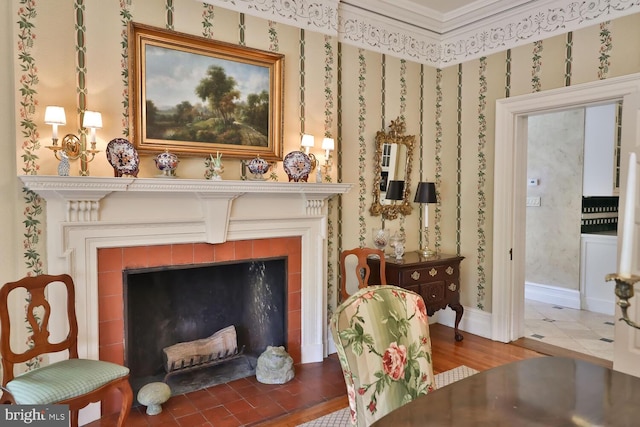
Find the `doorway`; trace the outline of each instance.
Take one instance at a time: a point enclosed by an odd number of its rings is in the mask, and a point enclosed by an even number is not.
[[[527,144],[527,119],[529,115],[549,111],[558,111],[588,105],[623,100],[622,159],[636,148],[636,137],[640,132],[637,114],[640,104],[640,74],[626,76],[499,100],[496,104],[496,146],[494,200],[494,224],[501,224],[494,228],[494,253],[492,303],[492,338],[499,341],[508,342],[516,340],[524,335],[523,314],[524,310],[525,238],[526,174]],[[616,342],[614,354],[614,368],[618,359],[619,350],[624,353],[624,349],[631,337],[616,324]],[[621,364],[625,356],[620,354]]]

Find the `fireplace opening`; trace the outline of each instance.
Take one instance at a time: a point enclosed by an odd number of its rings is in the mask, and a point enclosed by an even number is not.
[[[235,326],[238,348],[243,350],[242,357],[211,366],[171,374],[166,380],[175,395],[197,390],[243,377],[254,375],[257,357],[270,345],[286,345],[287,305],[287,257],[207,264],[187,265],[137,269],[127,269],[123,271],[125,322],[125,364],[130,368],[130,379],[135,395],[142,386],[150,382],[165,380],[167,372],[162,349],[178,343],[200,340],[230,326]]]

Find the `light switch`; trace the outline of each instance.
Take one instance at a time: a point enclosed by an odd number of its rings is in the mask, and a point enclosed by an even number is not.
[[[526,202],[526,206],[529,207],[540,207],[541,205],[541,198],[539,197],[527,197]]]

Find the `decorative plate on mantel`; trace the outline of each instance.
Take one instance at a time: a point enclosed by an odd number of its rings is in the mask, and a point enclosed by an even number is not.
[[[308,155],[301,151],[292,151],[285,156],[283,160],[283,167],[288,176],[290,183],[291,181],[298,182],[300,181],[307,182],[309,173],[311,172],[311,160]]]
[[[121,177],[124,175],[129,175],[137,177],[139,169],[139,157],[136,149],[127,139],[121,138],[116,138],[107,143],[106,152],[107,159],[113,168],[115,177]]]

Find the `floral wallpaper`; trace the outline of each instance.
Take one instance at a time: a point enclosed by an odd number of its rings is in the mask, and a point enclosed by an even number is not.
[[[379,225],[380,218],[367,214],[371,196],[370,160],[375,132],[381,128],[379,117],[384,121],[397,115],[419,115],[419,123],[411,123],[419,130],[419,172],[424,177],[433,178],[439,195],[430,229],[435,250],[457,251],[466,257],[463,266],[463,304],[491,311],[493,155],[495,99],[566,86],[640,71],[637,59],[626,58],[614,48],[614,40],[624,40],[639,46],[636,28],[640,27],[640,14],[595,23],[596,17],[615,16],[616,8],[638,8],[638,1],[585,2],[582,10],[550,11],[517,24],[506,22],[494,31],[466,39],[474,42],[464,46],[453,42],[449,50],[428,52],[448,62],[437,68],[424,63],[421,56],[413,60],[399,54],[381,53],[372,45],[370,48],[349,46],[346,50],[342,41],[351,33],[344,31],[357,21],[338,23],[334,8],[312,8],[310,2],[295,6],[293,3],[274,0],[233,0],[247,9],[279,7],[272,19],[245,19],[245,12],[234,12],[229,0],[219,7],[218,2],[179,2],[167,0],[153,4],[143,0],[118,0],[117,2],[89,2],[85,0],[65,0],[64,27],[50,17],[50,3],[42,0],[13,0],[17,174],[52,173],[50,154],[45,158],[41,139],[51,130],[42,124],[44,102],[51,102],[51,58],[42,51],[43,39],[63,27],[75,42],[64,52],[72,60],[75,85],[65,101],[83,112],[96,86],[105,85],[106,104],[117,115],[100,136],[107,140],[117,135],[130,135],[127,28],[131,20],[184,31],[180,26],[192,25],[191,33],[236,43],[263,44],[259,47],[286,54],[287,79],[292,82],[286,95],[289,106],[286,127],[303,132],[312,117],[319,122],[322,134],[335,137],[334,178],[340,183],[346,171],[353,172],[353,188],[349,194],[329,203],[328,249],[329,306],[336,295],[334,279],[337,254],[342,247],[371,246],[371,228]],[[42,239],[45,203],[25,188],[20,195],[22,205],[15,207],[20,212],[20,267],[26,275],[45,273],[46,247]],[[516,29],[523,29],[521,39],[527,42],[499,52],[485,52],[475,60],[448,66],[461,58],[471,58],[483,48],[501,45],[499,41],[516,38]],[[390,33],[363,36],[364,28],[348,28],[374,45],[386,43],[401,50],[409,39],[397,38]],[[115,67],[108,72],[91,68],[96,46],[109,46]],[[407,243],[417,249],[422,244],[418,232],[422,223],[418,213],[404,218],[403,226],[412,240]],[[96,28],[96,10],[110,12],[99,18],[116,28],[117,36],[104,44],[96,43],[96,34],[103,35],[104,28]],[[282,24],[280,18],[289,11],[300,22],[311,16],[311,25],[319,29],[309,30]],[[537,41],[547,30],[565,25],[563,36]],[[567,30],[580,19],[595,19],[592,27],[583,27],[578,31]],[[318,86],[321,90],[312,92],[313,82],[305,75],[319,69]],[[345,82],[354,81],[348,98],[343,95]],[[346,64],[354,76],[342,74]],[[49,99],[43,99],[43,86],[47,88]],[[398,111],[391,111],[389,105],[398,105]],[[350,211],[341,207],[351,202]],[[322,92],[312,100],[309,94]]]

